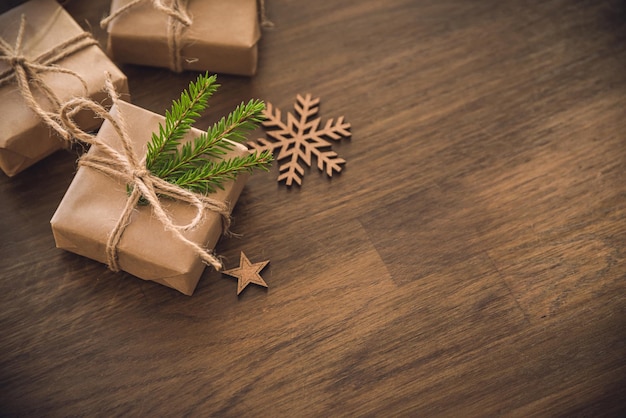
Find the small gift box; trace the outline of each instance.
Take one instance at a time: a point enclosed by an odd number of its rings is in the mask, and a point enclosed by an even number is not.
[[[61,104],[71,97],[86,96],[96,101],[106,100],[106,95],[103,91],[105,70],[110,73],[117,90],[122,93],[128,94],[127,79],[92,39],[55,0],[31,0],[0,15],[0,115],[0,169],[10,176],[14,175],[66,145],[67,138],[63,138],[62,129],[57,113]],[[85,112],[76,119],[84,130],[97,129],[102,121]]]
[[[77,172],[51,221],[51,225],[57,247],[105,263],[109,263],[110,237],[119,225],[122,214],[126,211],[129,200],[129,187],[127,181],[88,166],[82,165]],[[192,294],[205,267],[196,250],[169,229],[164,227],[151,204],[138,204],[132,208],[121,237],[116,244],[117,260],[120,269],[145,280],[150,280],[175,289],[186,295]],[[152,132],[158,132],[159,126],[166,118],[122,101],[117,101],[110,113],[112,120],[119,124],[121,114],[127,122],[127,135],[137,156],[146,155],[146,146]],[[198,246],[214,248],[223,231],[221,214],[206,210],[200,223],[194,228],[183,233],[184,237]],[[163,197],[158,201],[174,225],[187,225],[197,214],[195,208],[188,203],[174,199]],[[248,177],[247,173],[242,173],[209,196],[215,201],[224,202],[229,214],[236,202]],[[110,121],[105,121],[97,135],[96,140],[119,150],[123,148],[119,133]],[[233,143],[233,148],[225,155],[224,159],[251,154],[243,145]],[[92,145],[85,157],[96,161],[103,155],[99,145]],[[192,128],[182,140],[187,141],[199,136],[202,132]]]
[[[145,0],[112,0],[110,16],[102,21],[103,25],[108,27],[108,43],[107,52],[117,62],[169,68],[174,71],[193,70],[251,76],[256,72],[257,62],[257,45],[260,35],[256,0],[165,0],[161,1]]]

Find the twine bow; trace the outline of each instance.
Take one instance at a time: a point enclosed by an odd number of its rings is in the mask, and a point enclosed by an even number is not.
[[[212,265],[217,271],[223,267],[219,259],[201,246],[186,238],[182,233],[197,226],[203,220],[206,209],[221,214],[224,222],[224,228],[228,229],[229,217],[229,208],[225,203],[191,192],[153,175],[145,166],[145,161],[139,159],[133,149],[123,116],[118,106],[117,121],[99,104],[84,98],[75,98],[64,104],[60,113],[61,119],[70,133],[85,142],[97,147],[104,155],[85,154],[79,161],[79,165],[94,168],[112,177],[125,181],[132,189],[122,213],[109,236],[106,246],[107,263],[112,271],[120,271],[117,247],[134,209],[142,196],[148,201],[156,218],[181,241],[189,247],[206,263]],[[99,117],[108,120],[122,143],[122,153],[107,144],[98,140],[96,136],[80,130],[73,120],[73,116],[82,109],[89,109]],[[195,217],[186,225],[176,225],[169,214],[162,207],[159,196],[164,196],[190,204],[195,208]],[[104,85],[114,104],[118,103],[119,97],[108,74]]]
[[[183,29],[191,25],[192,21],[191,17],[187,14],[187,0],[170,0],[170,5],[166,5],[163,0],[134,0],[116,10],[107,17],[101,20],[100,25],[103,29],[115,18],[126,13],[132,8],[142,3],[149,1],[155,9],[168,15],[168,23],[167,27],[168,33],[168,47],[170,55],[169,67],[172,71],[179,72],[183,71],[181,53],[181,38]]]
[[[58,110],[61,106],[61,101],[40,75],[45,72],[61,73],[70,75],[79,80],[83,88],[84,96],[88,89],[85,81],[78,73],[53,64],[89,46],[98,44],[96,40],[91,37],[88,33],[84,32],[45,52],[32,60],[23,55],[23,41],[26,24],[26,17],[22,15],[14,47],[0,37],[0,60],[8,63],[10,68],[0,73],[0,87],[16,80],[19,91],[29,108],[35,112],[41,119],[64,139],[68,140],[72,137],[59,120]],[[31,82],[36,85],[55,111],[47,111],[35,100],[31,87]]]

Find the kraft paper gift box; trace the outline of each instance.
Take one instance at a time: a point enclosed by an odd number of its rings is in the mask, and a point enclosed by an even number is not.
[[[0,78],[11,78],[0,85],[0,160],[0,169],[11,177],[52,153],[66,146],[66,142],[37,115],[27,104],[15,80],[15,72],[7,55],[0,53]],[[21,51],[13,51],[27,60],[36,63],[38,58],[56,49],[65,42],[81,36],[84,32],[68,13],[54,0],[32,0],[10,10],[0,16],[0,36],[6,44],[15,47],[23,15],[25,20]],[[75,96],[87,96],[98,102],[104,101],[107,97],[103,90],[105,70],[110,73],[117,91],[124,96],[128,93],[127,78],[95,43],[50,64],[75,72],[85,81],[87,88],[86,95],[81,81],[72,75],[51,71],[40,71],[39,75],[43,81],[54,93],[61,103]],[[36,82],[31,82],[30,86],[34,99],[41,108],[47,111],[55,111]],[[77,116],[76,120],[84,130],[96,130],[102,121],[95,118],[87,112]]]
[[[192,23],[187,26],[154,7],[151,0],[144,0],[110,20],[107,25],[108,35],[107,53],[117,62],[169,68],[174,71],[191,70],[250,76],[255,74],[257,65],[257,44],[261,34],[259,26],[257,6],[256,0],[164,0],[165,5],[183,8]],[[110,17],[114,16],[115,12],[134,0],[112,0]],[[177,63],[172,62],[172,56],[177,56]]]
[[[80,166],[51,221],[53,233],[57,247],[101,262],[106,263],[105,250],[107,239],[121,215],[128,198],[127,186],[123,180],[114,178],[90,167]],[[137,205],[117,247],[120,269],[144,280],[150,280],[175,289],[186,295],[192,294],[205,267],[199,256],[172,233],[164,228],[163,224],[153,216],[151,205]],[[164,117],[124,102],[118,102],[109,113],[115,118],[121,110],[137,156],[144,156],[152,132],[158,132],[158,123],[164,123]],[[214,248],[222,233],[222,215],[207,211],[202,223],[196,228],[185,233],[185,237],[207,248]],[[248,174],[240,174],[236,180],[225,183],[223,189],[209,195],[213,199],[227,203],[231,211],[246,182]],[[187,224],[195,214],[194,210],[189,204],[162,197],[162,207],[170,214],[177,225]],[[105,121],[96,138],[120,150],[121,142],[109,122]],[[235,144],[235,148],[226,155],[225,159],[250,153],[243,145]],[[183,140],[187,141],[200,135],[201,131],[193,128]],[[92,145],[88,153],[100,153],[97,145]]]

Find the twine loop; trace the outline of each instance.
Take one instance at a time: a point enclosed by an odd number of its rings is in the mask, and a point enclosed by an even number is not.
[[[69,74],[79,80],[83,89],[83,95],[87,95],[87,83],[79,74],[71,70],[54,65],[54,63],[80,50],[97,43],[90,35],[84,32],[45,52],[32,60],[22,54],[22,46],[26,25],[26,17],[22,15],[14,47],[0,37],[0,61],[7,62],[10,68],[0,73],[0,87],[16,80],[18,90],[29,108],[65,140],[70,140],[71,136],[59,120],[58,111],[61,105],[61,101],[51,88],[47,85],[40,75],[45,72]],[[31,89],[31,83],[36,85],[45,98],[52,105],[53,111],[46,111],[36,100]]]
[[[109,236],[106,245],[107,264],[112,271],[120,271],[117,248],[125,229],[129,225],[132,213],[142,196],[150,205],[154,216],[168,230],[189,247],[206,263],[218,270],[222,269],[222,263],[217,257],[204,248],[185,237],[182,233],[196,227],[201,223],[207,210],[220,214],[225,228],[229,223],[229,208],[227,204],[193,192],[168,182],[154,175],[146,168],[144,159],[139,159],[133,149],[121,109],[117,107],[117,118],[113,118],[103,106],[91,100],[83,98],[75,98],[64,104],[59,115],[70,133],[79,139],[96,147],[104,155],[84,154],[79,161],[79,166],[88,167],[98,170],[107,175],[125,182],[130,186],[131,191],[121,214]],[[87,109],[109,122],[121,142],[122,152],[99,140],[96,136],[81,130],[74,122],[73,116],[82,109]],[[177,225],[161,204],[161,197],[166,197],[189,204],[195,208],[195,217],[188,224]],[[114,104],[119,103],[119,97],[113,85],[109,74],[107,72],[105,86]]]

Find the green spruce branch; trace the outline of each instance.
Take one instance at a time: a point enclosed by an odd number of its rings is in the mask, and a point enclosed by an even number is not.
[[[214,192],[218,188],[223,188],[223,182],[235,179],[238,174],[256,169],[268,170],[272,160],[272,153],[268,151],[227,159],[222,158],[227,152],[233,149],[234,143],[241,143],[246,139],[245,134],[254,129],[263,118],[264,103],[256,99],[239,105],[227,116],[222,118],[197,138],[181,145],[182,139],[208,105],[208,100],[219,86],[216,82],[216,76],[199,75],[197,82],[191,82],[188,89],[182,92],[180,99],[173,102],[171,110],[166,112],[165,125],[160,124],[158,133],[154,133],[147,149],[146,168],[153,174],[171,183],[198,193],[206,194]]]
[[[165,127],[159,123],[159,134],[152,133],[152,140],[148,145],[148,149],[146,161],[146,167],[152,171],[156,169],[168,159],[167,155],[175,152],[182,137],[189,131],[196,120],[206,108],[209,99],[219,86],[216,82],[217,77],[214,75],[210,77],[207,74],[199,76],[196,82],[191,82],[188,89],[183,91],[179,100],[173,102],[171,110],[166,111],[166,116]]]

